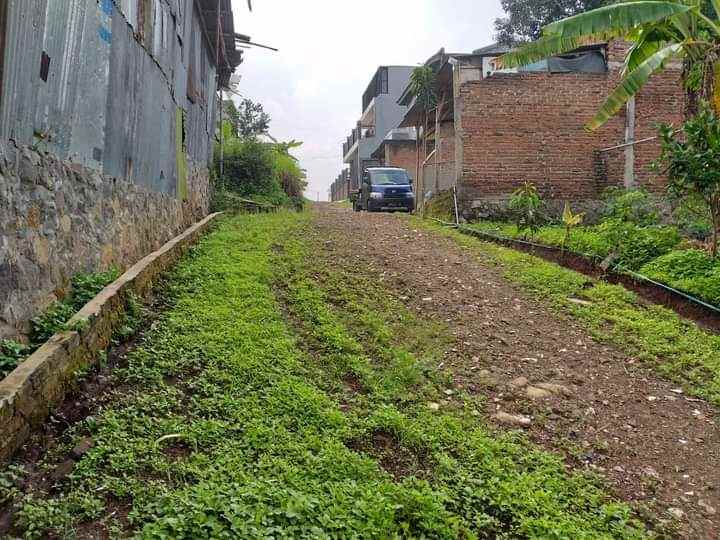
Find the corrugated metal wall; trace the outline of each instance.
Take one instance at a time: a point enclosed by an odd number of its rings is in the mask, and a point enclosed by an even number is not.
[[[204,36],[194,0],[8,0],[3,93],[0,105],[0,136],[37,148],[110,175],[125,178],[165,193],[176,194],[181,181],[178,176],[178,146],[191,164],[206,165],[210,159],[214,126],[216,78],[213,59]],[[188,73],[196,93],[188,100]],[[143,34],[142,24],[150,25],[152,36]]]

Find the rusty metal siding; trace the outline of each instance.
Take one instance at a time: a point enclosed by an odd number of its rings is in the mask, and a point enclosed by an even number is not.
[[[184,109],[184,151],[190,164],[206,165],[211,157],[214,128],[216,77],[213,57],[204,35],[194,0],[151,0],[153,36],[144,43],[138,42],[139,0],[8,0],[4,76],[0,106],[0,137],[9,138],[116,177],[122,177],[168,194],[177,194],[177,109]],[[187,98],[189,71],[202,99],[193,102]]]

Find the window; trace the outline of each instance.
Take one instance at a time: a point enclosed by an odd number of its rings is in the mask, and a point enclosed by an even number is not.
[[[380,69],[379,76],[377,80],[377,94],[386,94],[389,92],[388,85],[388,69],[389,68],[385,67]]]

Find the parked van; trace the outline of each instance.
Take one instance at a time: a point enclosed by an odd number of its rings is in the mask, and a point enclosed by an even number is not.
[[[373,167],[365,170],[361,186],[354,204],[355,211],[366,210],[370,212],[380,211],[403,210],[409,212],[413,211],[415,206],[415,199],[412,187],[412,180],[405,169],[393,167]]]

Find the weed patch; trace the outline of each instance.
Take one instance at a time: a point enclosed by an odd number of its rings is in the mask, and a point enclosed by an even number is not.
[[[380,286],[358,279],[338,293],[348,276],[319,264],[307,236],[308,214],[277,214],[228,218],[178,265],[169,288],[176,301],[154,324],[119,374],[120,385],[110,403],[67,433],[66,450],[89,438],[93,443],[52,491],[13,494],[19,509],[12,533],[29,537],[72,536],[79,531],[149,538],[330,537],[428,537],[439,538],[516,537],[642,537],[627,505],[612,502],[594,479],[567,472],[561,458],[539,450],[515,434],[494,434],[467,412],[472,399],[457,395],[438,412],[427,407],[427,399],[438,399],[446,382],[434,366],[438,349],[424,347],[437,328],[415,319],[385,295]],[[45,460],[49,470],[65,460],[60,450]],[[357,406],[343,412],[340,403],[350,390]],[[358,381],[365,392],[356,392],[347,381]],[[399,328],[419,329],[416,338]],[[16,486],[14,476],[2,476]]]

